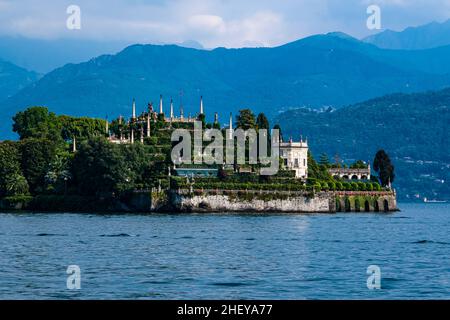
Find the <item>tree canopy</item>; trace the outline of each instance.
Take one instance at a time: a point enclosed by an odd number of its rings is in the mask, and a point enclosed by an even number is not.
[[[19,134],[21,140],[30,138],[43,139],[47,139],[56,142],[68,141],[74,138],[81,140],[96,136],[104,136],[106,133],[106,124],[105,120],[85,117],[75,117],[64,115],[58,116],[50,111],[45,107],[30,107],[24,111],[17,113],[13,118],[13,131]]]
[[[239,113],[236,118],[236,122],[237,128],[240,128],[244,130],[252,129],[256,129],[256,124],[255,117],[251,109],[243,109],[238,111],[240,112]]]
[[[13,118],[13,131],[19,134],[21,140],[28,138],[41,138],[54,140],[55,139],[60,139],[61,125],[60,121],[58,121],[58,117],[53,113],[48,111],[47,107],[30,107],[24,111],[18,112]]]
[[[269,130],[270,126],[269,127],[269,122],[267,118],[264,113],[259,113],[256,120],[256,124],[258,129],[264,129]]]

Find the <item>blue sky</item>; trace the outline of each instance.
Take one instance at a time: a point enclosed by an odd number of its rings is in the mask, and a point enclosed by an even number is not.
[[[47,0],[0,0],[0,35],[18,35],[27,37],[49,39],[74,37],[97,40],[117,40],[144,43],[178,43],[189,40],[195,40],[210,48],[221,46],[228,47],[257,46],[274,46],[298,39],[309,35],[334,31],[342,31],[359,38],[374,33],[366,28],[366,8],[372,4],[380,5],[382,17],[382,29],[401,30],[409,26],[415,26],[433,21],[444,21],[450,17],[450,0],[273,0],[116,0],[104,1],[82,0],[61,1]],[[73,3],[81,8],[81,30],[67,30],[66,25],[66,8]]]

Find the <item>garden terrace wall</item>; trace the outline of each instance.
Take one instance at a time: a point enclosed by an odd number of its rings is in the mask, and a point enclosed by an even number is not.
[[[170,190],[169,200],[175,211],[186,212],[284,212],[317,213],[354,212],[397,211],[395,192],[389,191],[376,192],[362,191],[319,192],[297,191],[239,190],[187,189]]]

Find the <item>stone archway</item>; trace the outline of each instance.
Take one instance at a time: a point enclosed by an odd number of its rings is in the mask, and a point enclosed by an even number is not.
[[[361,178],[361,180],[367,180],[367,176],[366,175],[362,175]]]
[[[347,180],[349,180],[349,176],[348,175],[344,175],[343,174],[342,179]]]
[[[342,211],[341,204],[339,199],[337,199],[335,200],[336,212],[340,212]]]
[[[345,212],[351,212],[351,204],[349,199],[347,197],[345,200]]]
[[[388,212],[389,210],[389,201],[386,199],[384,199],[383,202],[383,210],[384,212]]]
[[[355,212],[360,212],[361,207],[360,202],[360,200],[359,199],[355,199]]]
[[[370,212],[370,204],[368,200],[365,200],[364,205],[364,211],[366,212]]]
[[[359,179],[357,175],[353,175],[351,178],[351,180],[358,180]]]
[[[380,210],[378,200],[375,200],[374,203],[374,210],[375,212],[379,212]]]

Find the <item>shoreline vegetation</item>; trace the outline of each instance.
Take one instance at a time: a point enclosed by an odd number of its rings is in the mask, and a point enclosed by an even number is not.
[[[308,152],[308,179],[295,179],[295,172],[286,169],[280,160],[280,171],[274,176],[262,176],[257,173],[261,165],[247,165],[227,167],[216,165],[204,165],[217,170],[217,177],[191,177],[177,176],[170,155],[172,147],[171,132],[178,128],[191,129],[192,123],[167,123],[163,114],[151,119],[151,132],[133,144],[116,144],[107,140],[111,135],[128,137],[132,129],[143,132],[133,120],[127,121],[121,117],[110,122],[100,119],[59,115],[50,112],[44,107],[31,107],[15,115],[13,129],[20,137],[19,141],[0,141],[0,210],[25,210],[39,212],[212,212],[252,211],[255,207],[255,212],[307,212],[396,211],[396,193],[390,186],[394,179],[393,167],[387,154],[380,149],[372,165],[379,176],[371,175],[369,180],[357,181],[331,176],[330,168],[367,168],[367,164],[360,160],[352,164],[332,163],[324,153],[318,161]],[[255,117],[250,109],[243,109],[236,118],[236,128],[270,129],[268,120],[263,113]],[[218,122],[207,123],[204,115],[200,114],[197,119],[202,122],[204,128],[222,128]],[[282,129],[277,124],[273,128]]]

